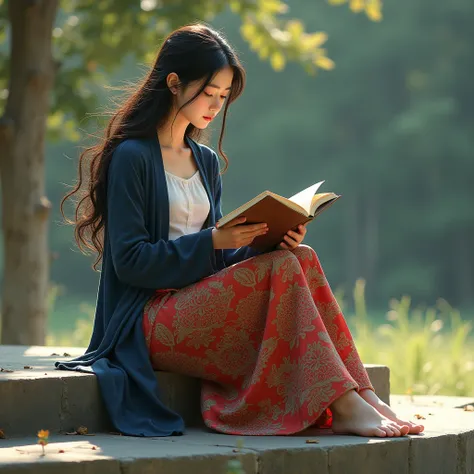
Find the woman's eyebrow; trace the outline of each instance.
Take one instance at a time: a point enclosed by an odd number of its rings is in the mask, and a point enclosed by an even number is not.
[[[214,87],[212,88],[220,89],[220,87],[218,85],[214,84],[208,84],[209,87]],[[228,87],[227,89],[226,87],[226,90],[230,90],[231,88],[232,87]]]

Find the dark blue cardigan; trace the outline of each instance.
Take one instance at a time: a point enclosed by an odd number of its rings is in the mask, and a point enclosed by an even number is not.
[[[170,410],[160,401],[157,383],[149,358],[142,328],[142,317],[144,306],[156,289],[183,288],[217,272],[228,266],[259,254],[248,246],[237,249],[214,250],[212,239],[212,227],[221,216],[221,195],[222,189],[218,158],[212,149],[185,137],[192,151],[210,201],[210,213],[201,231],[169,241],[169,200],[160,146],[157,138],[127,139],[114,150],[108,173],[107,206],[103,257],[92,337],[86,353],[71,361],[54,363],[58,369],[96,373],[104,401],[115,428],[124,434],[140,436],[166,436],[184,433],[184,422],[180,415]]]

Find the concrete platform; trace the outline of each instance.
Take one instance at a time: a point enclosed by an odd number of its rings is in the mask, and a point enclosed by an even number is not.
[[[72,432],[79,426],[87,426],[92,432],[111,431],[112,427],[101,398],[95,375],[74,372],[55,370],[53,361],[66,360],[84,353],[84,348],[28,346],[0,346],[0,367],[13,372],[0,372],[0,427],[8,437],[27,436],[36,432],[40,429],[48,429],[51,433]],[[166,372],[156,372],[163,399],[170,407],[182,415],[187,425],[197,427],[203,426],[200,408],[200,380]],[[389,382],[389,371],[388,367],[366,364],[369,376],[380,398],[388,403],[390,391]]]
[[[218,434],[197,428],[190,429],[184,436],[164,438],[138,438],[99,434],[92,436],[76,436],[52,435],[44,457],[35,437],[0,440],[0,474],[34,473],[39,474],[150,474],[155,473],[178,474],[227,474],[228,461],[239,458],[246,474],[448,474],[474,474],[474,413],[458,408],[474,401],[466,398],[392,396],[392,404],[399,414],[412,418],[417,414],[424,417],[425,434],[393,439],[380,439],[333,435],[329,433],[310,429],[298,436],[278,437],[240,437]],[[243,449],[237,450],[237,440],[243,440]]]

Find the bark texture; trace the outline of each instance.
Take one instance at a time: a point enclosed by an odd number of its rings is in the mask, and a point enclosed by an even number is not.
[[[9,94],[4,115],[0,120],[0,168],[3,206],[2,221],[4,240],[4,266],[2,304],[2,344],[44,344],[47,315],[47,297],[49,277],[49,259],[47,230],[50,204],[45,195],[44,146],[50,94],[54,79],[55,69],[52,57],[52,30],[58,6],[58,0],[10,0],[8,5],[11,33],[10,69],[9,74]]]

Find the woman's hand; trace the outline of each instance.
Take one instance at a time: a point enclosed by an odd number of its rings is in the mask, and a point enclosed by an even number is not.
[[[236,249],[250,244],[256,236],[266,234],[267,230],[267,223],[262,223],[242,225],[246,218],[244,217],[234,219],[221,227],[213,229],[212,234],[214,249]]]
[[[290,229],[284,237],[284,240],[275,248],[278,250],[284,249],[291,250],[295,249],[300,244],[301,244],[307,231],[306,224],[304,225],[300,224],[298,227],[298,232],[291,231]]]

